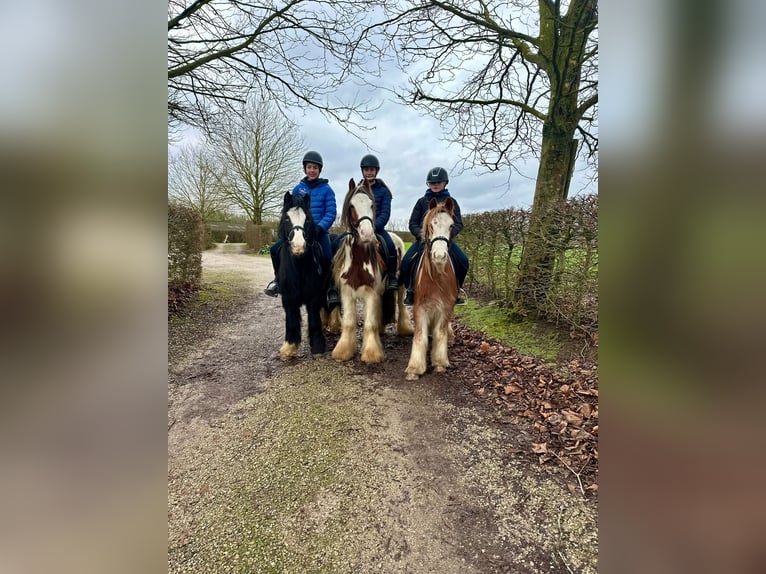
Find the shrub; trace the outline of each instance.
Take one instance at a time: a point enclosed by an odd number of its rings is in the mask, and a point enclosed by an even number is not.
[[[169,307],[178,307],[179,294],[188,293],[197,289],[200,283],[202,272],[202,255],[204,235],[204,226],[198,213],[193,209],[169,203],[168,210],[168,275]]]

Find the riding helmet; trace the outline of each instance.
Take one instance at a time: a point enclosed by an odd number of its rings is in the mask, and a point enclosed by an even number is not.
[[[360,163],[360,168],[370,167],[375,168],[379,170],[380,168],[380,163],[377,157],[371,154],[366,154],[368,155],[363,156]]]
[[[303,156],[302,164],[305,168],[307,162],[318,164],[322,169],[323,165],[323,161],[321,156],[318,152],[314,151],[309,151]]]
[[[449,183],[449,179],[447,171],[441,167],[433,167],[428,173],[426,181],[427,183],[438,182],[442,182]]]

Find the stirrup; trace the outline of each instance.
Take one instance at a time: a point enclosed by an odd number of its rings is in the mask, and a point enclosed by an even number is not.
[[[276,297],[280,292],[279,285],[277,280],[272,280],[267,286],[264,290],[265,294],[272,297]]]
[[[467,296],[465,292],[461,287],[458,291],[457,298],[455,304],[456,305],[465,305],[466,303],[466,298]]]
[[[392,291],[398,290],[399,289],[399,285],[398,281],[396,277],[389,277],[388,281],[387,290]]]
[[[403,303],[405,305],[413,305],[414,301],[414,292],[412,289],[408,289],[407,288],[405,297]]]
[[[341,302],[337,288],[329,288],[327,294],[327,302],[329,307],[335,306],[340,304]]]

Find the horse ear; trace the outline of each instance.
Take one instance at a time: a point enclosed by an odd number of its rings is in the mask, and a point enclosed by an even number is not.
[[[437,204],[438,203],[436,199],[434,198],[432,198],[429,203],[428,210],[433,209]]]
[[[308,213],[310,213],[310,211],[311,195],[307,193],[303,196],[303,200],[305,204],[305,208]]]
[[[353,178],[352,177],[349,181],[349,191],[353,191],[354,190],[356,186],[355,182]]]
[[[285,209],[289,208],[291,206],[292,202],[292,193],[288,191],[288,192],[285,193],[283,204]]]
[[[454,215],[454,200],[450,197],[448,197],[445,202],[445,206],[451,216]]]

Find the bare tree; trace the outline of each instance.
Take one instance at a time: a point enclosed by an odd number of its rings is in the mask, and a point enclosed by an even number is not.
[[[229,205],[226,199],[220,192],[218,171],[208,148],[202,144],[189,144],[179,149],[178,153],[171,157],[168,166],[168,190],[170,198],[197,211],[204,222],[208,223],[214,220],[220,212],[225,210]]]
[[[514,161],[532,156],[540,159],[527,240],[521,262],[516,300],[529,309],[542,309],[549,290],[558,242],[555,212],[566,201],[576,159],[582,153],[594,168],[597,162],[598,47],[597,42],[598,13],[596,0],[511,0],[416,0],[401,7],[384,24],[387,36],[400,47],[402,69],[416,70],[404,99],[442,121],[447,139],[459,143],[467,151],[466,162],[493,170],[514,169]]]
[[[168,120],[172,129],[180,123],[208,128],[217,113],[237,113],[254,87],[285,106],[312,106],[341,123],[350,122],[368,110],[364,102],[355,101],[343,102],[337,100],[336,91],[361,63],[357,55],[362,39],[359,33],[360,21],[368,16],[383,0],[289,0],[278,2],[271,0],[169,0],[168,17]]]
[[[263,100],[252,99],[243,112],[230,117],[223,128],[211,136],[211,145],[219,166],[218,183],[221,192],[228,202],[238,206],[254,224],[261,224],[266,216],[279,216],[283,195],[295,185],[296,175],[300,173],[300,156],[303,146],[302,138],[297,127],[281,114],[276,104]]]

